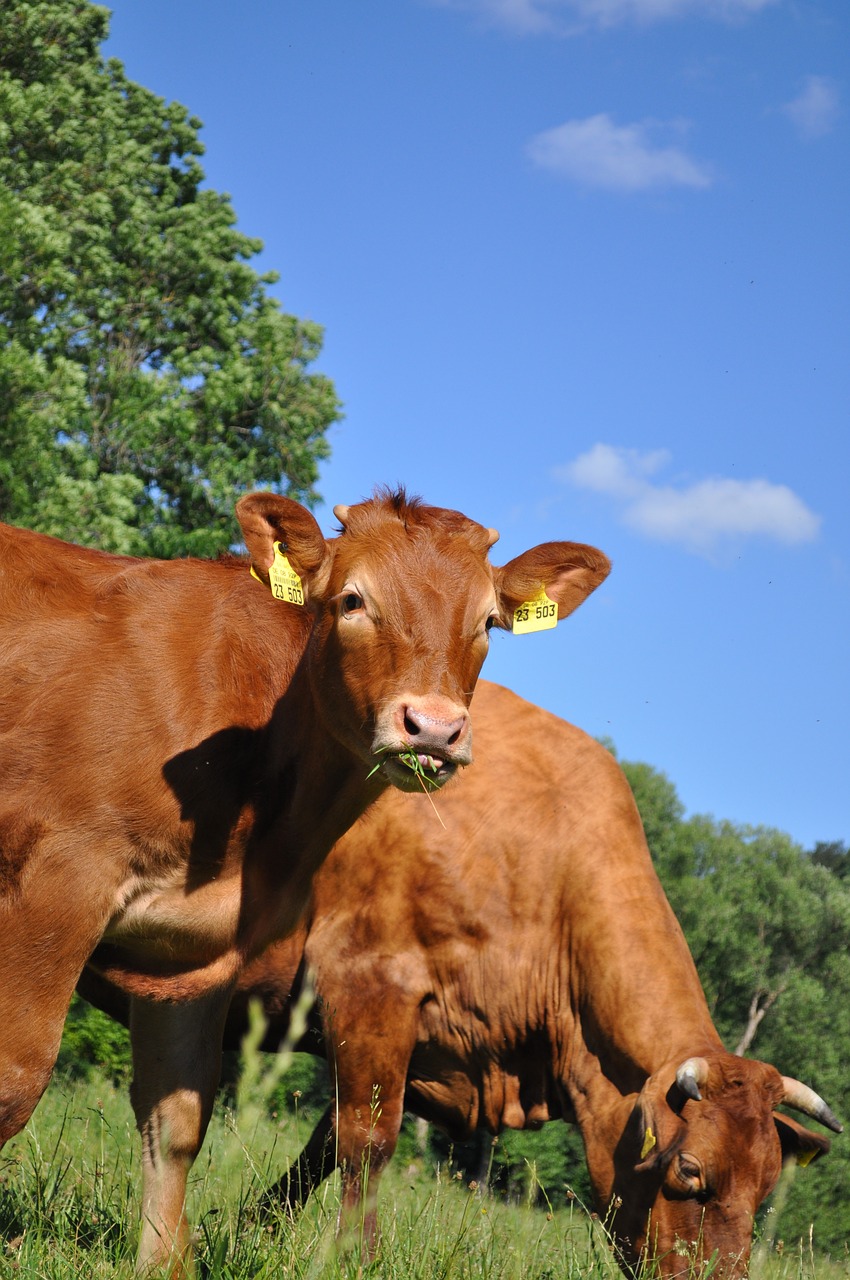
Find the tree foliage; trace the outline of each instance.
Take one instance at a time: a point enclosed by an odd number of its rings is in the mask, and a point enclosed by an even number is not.
[[[202,185],[200,122],[177,103],[168,103],[126,78],[121,64],[98,53],[108,29],[108,11],[82,0],[12,0],[0,8],[0,517],[75,540],[125,552],[216,554],[234,540],[233,498],[248,487],[274,487],[309,502],[316,498],[317,461],[328,455],[325,433],[340,411],[331,381],[308,368],[321,351],[321,328],[283,313],[266,288],[277,277],[258,274],[250,264],[262,244],[238,231],[228,197]]]

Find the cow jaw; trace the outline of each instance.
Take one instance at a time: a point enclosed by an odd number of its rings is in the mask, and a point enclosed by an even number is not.
[[[444,759],[435,755],[408,751],[385,754],[376,766],[376,770],[392,785],[398,789],[406,792],[439,790],[455,774],[460,766],[457,761]]]

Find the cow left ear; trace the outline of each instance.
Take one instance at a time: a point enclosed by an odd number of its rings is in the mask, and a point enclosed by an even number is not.
[[[510,629],[512,616],[521,605],[538,597],[542,590],[557,606],[559,621],[575,610],[608,575],[611,565],[604,553],[589,545],[567,542],[553,542],[539,545],[517,557],[501,568],[494,568],[494,578],[501,616],[500,625]]]
[[[634,1170],[640,1173],[666,1169],[675,1151],[680,1148],[685,1128],[684,1123],[676,1112],[669,1106],[666,1096],[667,1090],[663,1081],[656,1076],[648,1078],[638,1096],[628,1124],[628,1145],[635,1155]]]
[[[830,1151],[830,1140],[805,1128],[785,1114],[774,1112],[773,1117],[779,1138],[782,1152],[783,1162],[794,1159],[798,1165],[805,1166]]]
[[[269,570],[275,560],[275,544],[279,543],[282,552],[301,581],[306,599],[321,593],[330,567],[330,549],[314,517],[305,507],[289,498],[269,492],[258,492],[243,496],[237,503],[235,510],[255,574],[268,584]]]

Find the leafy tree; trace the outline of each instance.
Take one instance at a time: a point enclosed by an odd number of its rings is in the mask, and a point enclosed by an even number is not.
[[[258,274],[249,263],[262,244],[238,231],[228,197],[203,186],[198,120],[127,79],[118,60],[103,61],[98,48],[108,32],[108,11],[82,0],[12,0],[0,7],[0,516],[24,525],[123,552],[215,554],[235,540],[232,505],[238,492],[254,486],[277,488],[309,502],[316,499],[317,462],[329,453],[324,433],[340,414],[332,382],[307,368],[320,352],[321,329],[283,313],[266,289],[277,277]]]
[[[812,862],[816,865],[825,866],[841,880],[850,881],[850,850],[844,841],[833,841],[831,842],[817,842],[810,855]]]

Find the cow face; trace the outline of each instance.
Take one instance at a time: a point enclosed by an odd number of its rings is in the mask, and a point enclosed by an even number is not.
[[[718,1052],[707,1058],[692,1058],[675,1069],[656,1073],[644,1085],[616,1154],[617,1175],[613,1219],[613,1232],[629,1269],[650,1258],[662,1276],[690,1274],[710,1265],[710,1274],[730,1278],[747,1274],[755,1214],[778,1181],[784,1159],[795,1158],[803,1165],[829,1149],[829,1141],[773,1110],[781,1102],[800,1106],[791,1086],[804,1090],[804,1108],[832,1127],[841,1129],[824,1102],[809,1090],[782,1076],[771,1065]]]
[[[329,733],[385,781],[407,791],[420,788],[423,777],[432,786],[440,786],[473,757],[468,708],[487,649],[491,627],[510,627],[513,610],[544,588],[564,618],[604,579],[610,567],[606,558],[592,548],[570,543],[549,543],[531,550],[500,569],[489,564],[488,551],[499,535],[454,511],[431,507],[399,493],[382,493],[369,502],[333,509],[342,527],[341,536],[325,541],[311,515],[292,501],[270,494],[254,494],[239,501],[237,513],[256,574],[267,577],[278,542],[302,581],[306,606],[314,614],[308,661],[314,703]]]

